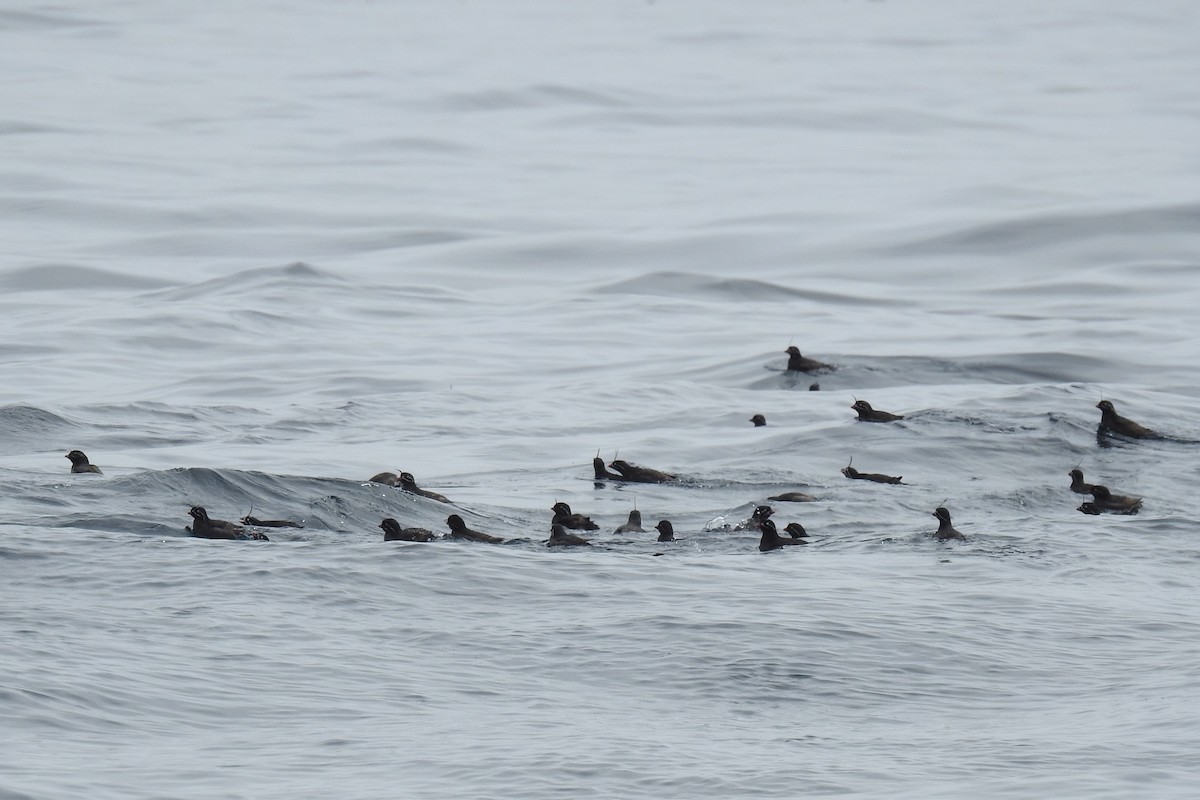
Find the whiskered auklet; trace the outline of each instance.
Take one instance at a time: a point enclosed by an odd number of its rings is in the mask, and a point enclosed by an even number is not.
[[[674,534],[672,523],[668,520],[659,520],[655,528],[659,533],[658,542],[663,542],[676,541]]]
[[[1106,487],[1102,485],[1092,485],[1091,492],[1093,499],[1093,505],[1105,512],[1110,513],[1131,515],[1136,513],[1142,508],[1142,499],[1132,496],[1115,495]]]
[[[1093,486],[1085,482],[1083,473],[1080,469],[1076,468],[1071,470],[1068,474],[1071,478],[1070,490],[1075,493],[1082,494],[1091,494]]]
[[[368,479],[368,482],[381,484],[391,486],[397,486],[400,482],[400,475],[390,472],[381,472]]]
[[[939,526],[934,535],[939,541],[952,540],[964,540],[967,538],[952,526],[950,512],[944,507],[939,507],[931,514],[939,520]]]
[[[384,518],[378,526],[384,531],[384,541],[428,542],[437,539],[437,535],[427,529],[419,528],[402,528],[395,518]]]
[[[463,519],[458,514],[453,514],[448,517],[446,521],[450,531],[449,537],[451,538],[497,544],[505,542],[502,538],[494,536],[481,532],[473,530],[467,527]]]
[[[418,487],[412,474],[407,472],[402,472],[399,477],[399,488],[407,492],[431,499],[439,502],[449,504],[450,502],[446,497],[438,493],[423,489]]]
[[[654,483],[663,483],[675,480],[676,476],[662,471],[638,466],[623,460],[614,460],[609,466],[618,471],[623,479],[631,482]]]
[[[612,473],[608,471],[602,458],[598,456],[593,459],[594,476],[597,481],[602,480],[626,480],[623,476],[617,473]]]
[[[559,524],[566,528],[581,530],[598,530],[599,526],[585,515],[574,513],[566,502],[559,501],[554,504],[551,509],[554,513],[551,524]]]
[[[804,527],[799,522],[793,522],[786,525],[784,531],[786,532],[794,539],[803,538],[807,538],[808,534]]]
[[[64,456],[71,461],[71,473],[87,473],[102,474],[99,467],[90,463],[88,458],[81,450],[73,450]]]
[[[835,369],[834,365],[827,364],[816,360],[804,357],[796,347],[793,345],[788,347],[785,351],[789,356],[787,371],[798,372],[808,372],[827,371]]]
[[[881,483],[892,484],[898,484],[902,483],[902,476],[892,476],[876,473],[862,473],[850,466],[841,469],[842,474],[848,478],[858,480],[864,480]]]
[[[759,546],[760,551],[765,552],[780,548],[784,546],[805,544],[802,538],[791,538],[785,539],[780,536],[773,521],[769,519],[765,519],[760,523],[761,531],[761,536]]]
[[[753,423],[755,427],[761,427],[766,425],[766,420],[764,415],[760,414],[756,414],[751,417],[749,421]]]
[[[629,512],[628,521],[615,529],[614,533],[625,533],[644,532],[642,526],[642,518],[639,510],[634,509]]]
[[[896,414],[888,412],[876,410],[867,402],[862,400],[856,400],[851,407],[857,412],[859,421],[876,422],[889,422],[904,419],[903,415]]]
[[[241,518],[240,522],[245,525],[256,527],[289,528],[302,528],[305,526],[301,523],[289,520],[273,520],[269,519],[265,520],[248,515]]]
[[[786,502],[812,502],[816,500],[815,496],[800,492],[787,492],[766,498],[771,501]]]
[[[193,506],[189,511],[189,515],[193,518],[194,522],[191,528],[192,535],[201,538],[237,540],[248,540],[269,541],[268,537],[258,532],[248,532],[242,527],[228,521],[210,518],[205,508],[200,506]]]
[[[1158,438],[1158,433],[1118,414],[1113,404],[1107,400],[1102,400],[1095,406],[1103,412],[1098,427],[1098,433],[1113,433],[1130,438]]]
[[[546,545],[550,547],[561,546],[590,546],[590,541],[574,534],[569,533],[565,527],[560,523],[553,523],[551,527],[551,533]]]

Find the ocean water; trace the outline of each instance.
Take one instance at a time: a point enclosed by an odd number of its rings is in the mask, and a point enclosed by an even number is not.
[[[101,0],[0,8],[0,610],[0,798],[725,798],[1194,797],[1200,720],[1200,530],[1192,496],[1200,471],[1200,158],[1200,9],[1188,3],[677,2],[288,2],[180,4]],[[269,530],[270,543],[198,540],[184,530],[195,503],[219,518],[290,517],[305,527]],[[808,491],[814,503],[773,503],[779,522],[802,521],[811,543],[759,554],[757,533],[736,529],[771,494]],[[382,517],[443,532],[448,512],[511,543],[383,543]],[[1138,516],[1083,516],[1065,474],[1078,464],[1089,480],[1145,499]],[[556,500],[598,521],[591,548],[555,552],[544,546]],[[678,473],[670,485],[596,483],[589,464],[597,453]],[[1164,435],[1146,442],[1096,436],[1100,398]],[[449,506],[365,480],[401,468],[453,501]],[[636,505],[647,527],[670,518],[680,541],[612,532]],[[839,368],[815,377],[784,372],[788,344]],[[889,426],[858,423],[849,407],[856,397],[907,417]],[[933,540],[937,506],[946,505],[966,542]],[[900,487],[844,479],[850,458],[857,469],[904,476]],[[104,474],[71,475],[65,452],[81,448]]]

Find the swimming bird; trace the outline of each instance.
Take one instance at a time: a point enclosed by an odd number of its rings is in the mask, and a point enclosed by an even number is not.
[[[902,483],[902,476],[895,477],[876,473],[861,473],[849,465],[841,470],[842,474],[848,478],[890,484],[898,484]]]
[[[641,514],[639,510],[633,508],[629,514],[628,521],[617,528],[613,533],[624,533],[643,532]]]
[[[400,477],[396,473],[388,472],[381,472],[368,479],[368,482],[382,484],[390,486],[397,486],[400,481]]]
[[[590,546],[590,541],[579,536],[569,533],[565,527],[559,523],[554,523],[551,527],[551,533],[549,538],[546,543],[547,546]]]
[[[1103,513],[1093,502],[1084,502],[1076,509],[1084,514],[1093,515],[1099,515]]]
[[[450,502],[446,497],[440,494],[418,487],[412,474],[407,472],[402,472],[399,477],[399,482],[398,486],[405,491],[414,494],[434,500],[438,502],[449,504]]]
[[[1091,492],[1093,499],[1093,505],[1104,512],[1110,513],[1130,515],[1136,514],[1142,506],[1142,498],[1112,494],[1108,488],[1102,485],[1092,485]]]
[[[502,538],[494,536],[468,528],[462,518],[456,514],[452,514],[447,518],[446,522],[450,530],[449,538],[451,538],[497,544],[505,542]]]
[[[554,504],[551,509],[554,513],[552,524],[559,524],[566,528],[581,530],[598,530],[599,526],[588,517],[581,514],[573,513],[570,507],[567,503],[559,501]]]
[[[1068,474],[1071,478],[1070,490],[1075,493],[1082,494],[1092,494],[1093,485],[1084,482],[1084,475],[1080,469],[1076,468],[1071,470]]]
[[[812,502],[816,500],[815,496],[800,492],[788,492],[766,498],[771,501],[786,502]]]
[[[622,479],[632,482],[653,483],[662,483],[672,481],[676,479],[674,475],[654,469],[637,466],[623,460],[614,460],[609,466],[621,473]]]
[[[1098,433],[1114,433],[1130,438],[1155,438],[1159,435],[1154,431],[1116,413],[1115,408],[1109,400],[1102,400],[1095,406],[1103,412],[1098,427]]]
[[[659,532],[658,542],[663,542],[676,541],[674,534],[672,523],[668,520],[660,520],[655,527]]]
[[[800,523],[796,522],[793,522],[786,525],[784,531],[788,533],[793,539],[804,538],[808,538],[808,533]]]
[[[593,459],[594,475],[596,480],[626,480],[623,476],[619,474],[609,472],[602,458],[598,456]]]
[[[751,417],[749,421],[753,423],[755,427],[761,427],[766,425],[766,420],[763,414],[756,414]]]
[[[264,520],[248,515],[240,519],[240,522],[245,525],[257,527],[294,528],[302,528],[305,526],[301,523],[288,520]]]
[[[768,519],[764,519],[761,524],[761,530],[762,534],[760,539],[759,550],[765,552],[783,547],[783,546],[805,544],[802,538],[791,538],[785,539],[780,536],[773,521]]]
[[[87,473],[102,474],[99,467],[90,463],[87,456],[81,450],[73,450],[64,456],[71,461],[71,473]]]
[[[802,356],[798,348],[793,345],[788,347],[785,351],[789,356],[787,371],[800,372],[813,372],[825,370],[835,370],[835,366]]]
[[[943,507],[938,507],[933,514],[939,521],[939,526],[934,535],[939,541],[952,540],[966,540],[965,536],[954,528],[951,523],[951,517],[949,511]]]
[[[189,514],[194,520],[191,530],[193,536],[212,539],[247,540],[270,541],[264,534],[257,532],[247,532],[240,526],[224,520],[210,518],[205,508],[200,506],[194,506],[189,510]]]
[[[888,412],[875,410],[867,401],[857,400],[850,407],[857,411],[859,421],[876,422],[889,422],[904,419],[903,415],[895,414]]]
[[[384,531],[384,541],[428,542],[437,539],[437,535],[427,529],[419,528],[402,528],[395,518],[384,518],[378,526]]]

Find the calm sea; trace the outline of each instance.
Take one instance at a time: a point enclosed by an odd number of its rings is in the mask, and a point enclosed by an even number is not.
[[[921,798],[1192,798],[1200,781],[1200,531],[1194,501],[1200,451],[1200,8],[1193,3],[688,2],[154,2],[16,2],[0,14],[0,800],[216,798]],[[185,532],[192,504],[218,518],[289,517],[305,527],[269,530],[270,543],[197,540]],[[764,554],[741,524],[769,495],[808,492],[813,503],[773,503],[779,523],[802,522],[812,542]],[[383,543],[380,519],[442,531],[449,512],[511,543]],[[1138,516],[1080,515],[1066,473],[1078,465],[1088,480],[1145,499]],[[556,500],[597,520],[591,547],[558,552],[544,546]],[[671,485],[594,483],[590,461],[597,453],[677,473]],[[1096,437],[1099,399],[1164,435],[1147,442]],[[365,480],[383,470],[411,472],[450,506]],[[815,376],[784,372],[789,344],[839,369]],[[886,426],[854,421],[855,398],[906,417]],[[933,509],[945,505],[966,542],[937,543]],[[839,470],[854,468],[904,477],[904,486],[846,480]],[[82,449],[104,474],[70,474],[65,452]],[[671,519],[680,541],[657,544],[652,525]],[[636,506],[647,533],[613,533]]]

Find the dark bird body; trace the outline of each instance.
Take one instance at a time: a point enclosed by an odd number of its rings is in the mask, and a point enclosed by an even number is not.
[[[1077,468],[1071,470],[1068,474],[1071,478],[1070,490],[1075,493],[1082,494],[1092,494],[1093,485],[1084,482],[1083,472]]]
[[[875,410],[867,401],[857,400],[852,404],[851,408],[857,412],[859,421],[876,422],[890,422],[904,419],[903,415],[895,414],[888,412]]]
[[[402,472],[399,477],[399,481],[398,486],[404,491],[434,500],[438,502],[449,504],[450,502],[446,497],[440,494],[418,487],[412,474],[406,472]]]
[[[387,472],[381,472],[367,480],[370,482],[382,484],[390,486],[398,486],[400,481],[400,476],[395,473]]]
[[[786,525],[784,531],[788,533],[793,539],[804,538],[808,538],[808,533],[800,523],[793,522]]]
[[[569,533],[565,527],[559,523],[554,523],[551,527],[551,534],[545,545],[552,547],[557,546],[590,546],[590,541],[574,534]]]
[[[201,538],[237,540],[249,540],[270,541],[265,535],[257,532],[246,532],[244,528],[228,521],[209,518],[205,507],[195,506],[188,511],[194,522],[191,529],[192,535]]]
[[[428,542],[437,539],[437,535],[427,529],[419,528],[402,528],[395,518],[384,518],[378,526],[384,531],[384,541]]]
[[[939,526],[934,535],[939,541],[954,540],[964,540],[967,538],[952,526],[950,514],[947,509],[943,507],[938,507],[932,515],[939,519]]]
[[[1131,438],[1158,438],[1158,433],[1116,413],[1113,404],[1107,400],[1102,400],[1095,406],[1103,412],[1098,428],[1098,433],[1112,433]]]
[[[658,542],[663,542],[676,541],[674,534],[672,523],[668,520],[661,520],[655,527],[659,532]]]
[[[788,492],[766,498],[771,501],[784,502],[812,502],[816,500],[815,496],[800,492]]]
[[[787,370],[794,372],[813,372],[834,370],[835,366],[812,359],[804,357],[796,346],[789,346],[785,351],[789,356]]]
[[[294,521],[286,520],[262,520],[248,515],[240,519],[242,524],[250,526],[259,527],[288,528],[304,528],[303,524]]]
[[[90,463],[87,456],[81,451],[77,450],[73,450],[64,456],[71,461],[71,473],[87,473],[102,474],[100,468]]]
[[[617,528],[613,533],[626,533],[643,532],[641,515],[639,510],[635,509],[630,511],[628,521]]]
[[[497,544],[505,542],[502,538],[494,536],[468,528],[462,518],[458,514],[453,514],[448,517],[446,521],[450,531],[449,538],[461,539],[480,542]]]
[[[847,466],[841,470],[842,474],[848,478],[858,480],[864,480],[881,483],[892,484],[898,484],[902,483],[902,476],[895,477],[876,473],[862,473],[851,467]]]
[[[598,456],[593,459],[594,475],[596,480],[615,480],[619,481],[626,480],[623,476],[617,473],[609,472],[602,458]]]
[[[768,519],[764,519],[761,524],[761,530],[762,534],[760,539],[759,550],[765,552],[780,548],[784,546],[805,544],[804,539],[796,537],[785,539],[780,536],[773,521]]]
[[[1092,485],[1091,492],[1093,499],[1092,504],[1100,510],[1107,513],[1124,514],[1129,515],[1136,514],[1142,507],[1142,499],[1131,496],[1115,495],[1106,487],[1102,485]]]
[[[550,510],[554,512],[552,524],[557,524],[567,528],[578,530],[598,530],[599,526],[588,517],[581,514],[573,513],[568,504],[560,501],[555,503]]]
[[[609,466],[618,471],[622,479],[630,482],[657,483],[669,482],[677,479],[674,475],[657,470],[638,466],[622,460],[614,460]]]
[[[766,421],[765,417],[761,414],[756,414],[749,419],[754,425],[756,427],[761,427],[766,425]]]

